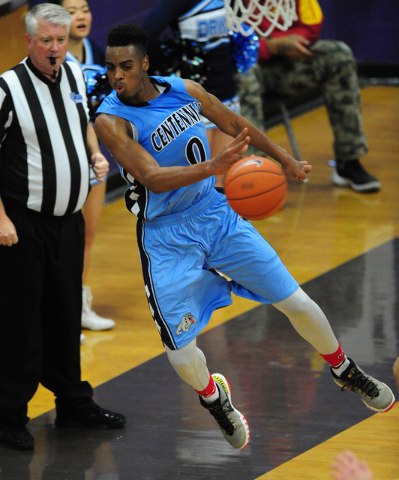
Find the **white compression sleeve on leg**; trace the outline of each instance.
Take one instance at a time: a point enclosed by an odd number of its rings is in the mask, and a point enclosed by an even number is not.
[[[290,297],[280,302],[273,304],[276,308],[286,315],[298,333],[316,349],[320,354],[330,354],[336,352],[338,348],[338,342],[325,315],[319,306],[299,287]]]
[[[165,345],[164,345],[169,361],[181,379],[193,387],[195,390],[200,391],[204,390],[208,386],[210,379],[210,374],[206,364],[206,359],[203,353],[196,345],[196,338],[187,345],[177,350],[171,350]]]

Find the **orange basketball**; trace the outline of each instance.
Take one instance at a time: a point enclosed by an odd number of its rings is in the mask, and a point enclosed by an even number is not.
[[[225,194],[230,205],[238,214],[249,220],[258,220],[267,218],[274,214],[281,209],[285,202],[287,194],[287,184],[285,176],[280,167],[274,162],[268,159],[253,156],[247,157],[235,163],[229,170],[226,176],[224,184]]]

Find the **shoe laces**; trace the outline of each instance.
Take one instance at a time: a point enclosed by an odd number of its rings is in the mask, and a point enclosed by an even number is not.
[[[224,402],[212,408],[210,411],[219,425],[224,430],[226,434],[232,436],[235,429],[233,424],[228,416],[228,412],[233,412],[233,409],[229,403],[227,397]]]
[[[367,396],[371,398],[376,398],[379,394],[379,390],[377,386],[371,379],[371,378],[364,374],[356,368],[352,369],[355,370],[352,377],[345,381],[350,385],[342,386],[341,391],[348,389],[352,390],[357,389],[363,392]]]

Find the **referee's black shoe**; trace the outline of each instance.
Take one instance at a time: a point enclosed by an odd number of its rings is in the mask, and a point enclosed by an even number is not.
[[[124,416],[121,414],[115,413],[102,408],[93,402],[92,404],[83,408],[76,409],[56,408],[57,416],[56,415],[55,425],[57,428],[70,427],[81,427],[97,429],[115,429],[124,427],[126,421]]]
[[[0,445],[7,448],[17,450],[32,450],[34,447],[34,439],[28,431],[24,425],[14,425],[12,426],[8,426],[0,427]]]

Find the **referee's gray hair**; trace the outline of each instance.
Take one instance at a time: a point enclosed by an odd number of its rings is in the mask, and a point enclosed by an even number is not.
[[[31,36],[35,35],[37,32],[37,20],[42,19],[54,25],[62,26],[66,26],[68,33],[70,28],[71,22],[71,16],[69,12],[61,6],[49,3],[45,3],[34,6],[27,14],[25,20],[26,33]]]

